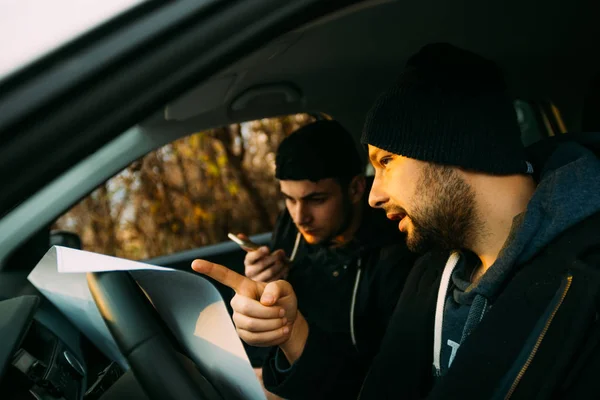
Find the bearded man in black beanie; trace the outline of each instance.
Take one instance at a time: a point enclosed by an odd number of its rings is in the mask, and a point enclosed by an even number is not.
[[[362,141],[367,147],[376,175],[368,198],[371,207],[383,209],[405,234],[408,248],[425,253],[412,269],[360,392],[360,399],[567,399],[600,397],[600,380],[596,379],[600,361],[600,166],[597,148],[583,146],[568,136],[548,139],[526,150],[522,146],[515,111],[505,89],[503,78],[495,64],[473,53],[445,44],[427,45],[411,58],[396,83],[379,98],[366,118]],[[277,332],[286,359],[272,359],[270,365],[281,364],[264,372],[266,387],[289,398],[319,398],[311,389],[303,364],[313,331],[304,331],[301,318],[295,318],[292,287],[275,282],[256,290],[261,293],[261,302],[293,318],[290,335]],[[303,380],[308,387],[299,397],[289,390],[298,387]],[[290,368],[281,373],[284,360]]]
[[[600,164],[596,149],[585,147],[572,140],[541,142],[526,152],[521,143],[516,115],[497,67],[491,61],[444,43],[427,46],[411,58],[396,84],[380,97],[367,116],[362,139],[376,173],[369,200],[372,207],[384,209],[389,219],[398,221],[400,230],[406,233],[408,248],[425,253],[437,248],[451,253],[443,263],[423,257],[413,270],[382,345],[382,350],[401,340],[411,351],[380,353],[371,372],[373,377],[363,395],[383,398],[395,390],[382,384],[400,356],[412,368],[396,368],[402,377],[402,398],[520,399],[599,398],[600,388],[592,368],[600,364],[598,301],[600,293]],[[405,330],[406,323],[418,327],[419,336]],[[409,289],[424,284],[431,288],[425,293]]]

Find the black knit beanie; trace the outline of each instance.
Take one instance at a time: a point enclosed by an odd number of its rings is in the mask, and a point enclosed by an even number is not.
[[[471,170],[498,175],[531,173],[531,165],[526,161],[524,148],[521,141],[521,134],[513,104],[505,92],[506,88],[501,72],[494,63],[475,54],[444,43],[426,45],[416,54],[410,58],[396,83],[380,96],[367,115],[361,142],[407,157],[440,164],[456,166]]]
[[[276,178],[280,180],[310,180],[314,182],[328,178],[350,178],[364,172],[364,165],[359,156],[357,147],[351,136],[338,122],[327,120],[321,120],[302,127],[284,139],[277,150],[276,161]]]

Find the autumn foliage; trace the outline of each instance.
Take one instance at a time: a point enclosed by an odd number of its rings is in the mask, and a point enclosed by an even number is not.
[[[282,206],[274,174],[276,149],[283,138],[301,126],[314,120],[310,115],[298,115],[267,119],[212,129],[182,138],[150,153],[107,181],[56,221],[53,228],[77,232],[80,236],[85,250],[132,259],[143,259],[222,242],[229,231],[253,234],[271,231],[277,215]]]

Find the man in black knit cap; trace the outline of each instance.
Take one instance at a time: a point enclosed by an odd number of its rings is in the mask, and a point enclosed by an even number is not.
[[[526,151],[521,142],[517,119],[502,76],[495,64],[473,53],[445,44],[428,45],[411,58],[395,85],[379,98],[367,116],[362,138],[376,173],[369,199],[370,206],[386,210],[388,218],[399,221],[399,229],[407,234],[407,246],[416,251],[449,250],[449,258],[440,263],[431,252],[417,263],[408,280],[381,347],[392,351],[378,353],[363,393],[364,397],[384,398],[393,394],[399,398],[460,399],[514,399],[599,398],[600,390],[596,372],[600,362],[600,325],[599,321],[600,267],[600,162],[597,148],[588,148],[568,139],[543,141]],[[399,376],[398,387],[390,387],[386,382],[393,370]],[[431,288],[425,291],[414,290],[417,286]]]
[[[597,372],[600,367],[600,161],[595,150],[564,138],[551,138],[525,150],[522,145],[516,116],[502,77],[495,64],[472,53],[447,44],[427,45],[411,58],[396,83],[379,98],[367,116],[362,141],[366,145],[376,174],[369,197],[371,207],[384,209],[388,217],[398,223],[410,249],[425,253],[412,269],[360,392],[360,399],[550,399],[599,398],[600,388]],[[273,331],[286,358],[272,358],[264,374],[266,388],[289,398],[319,398],[319,392],[310,385],[303,358],[310,350],[312,333],[294,313],[293,290],[284,282],[274,282],[256,289],[266,313],[281,310],[294,321],[288,333]],[[197,270],[213,274],[220,270],[199,262]],[[298,396],[291,391],[300,388],[303,381],[307,388]]]
[[[338,122],[323,120],[304,126],[283,140],[276,153],[276,174],[286,206],[277,221],[270,246],[248,252],[245,261],[246,276],[256,281],[267,282],[284,279],[291,283],[298,298],[298,307],[317,336],[317,329],[336,343],[339,352],[347,352],[355,355],[357,363],[347,375],[349,390],[357,391],[370,359],[375,353],[389,317],[398,298],[410,268],[414,263],[416,256],[407,250],[403,235],[396,229],[396,225],[385,218],[385,213],[368,207],[367,196],[372,180],[364,177],[365,163],[361,160],[355,143],[351,136]],[[246,347],[251,360],[259,375],[265,358],[271,350],[267,347]],[[309,362],[314,374],[319,375],[326,358],[321,349],[315,349],[315,358]],[[238,314],[233,317],[239,329],[243,329],[244,322]]]

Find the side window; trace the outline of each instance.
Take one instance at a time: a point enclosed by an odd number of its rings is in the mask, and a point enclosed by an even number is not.
[[[538,124],[535,113],[530,103],[522,100],[516,100],[514,103],[516,113],[521,132],[522,143],[527,146],[541,140],[544,136]]]
[[[142,259],[155,257],[226,241],[228,232],[243,232],[251,235],[271,231],[281,206],[278,194],[279,187],[274,177],[276,148],[285,136],[315,119],[305,113],[289,116],[259,120],[217,128],[187,136],[160,148],[133,163],[98,188],[58,219],[52,229],[74,232],[80,236],[84,250],[131,259]]]

